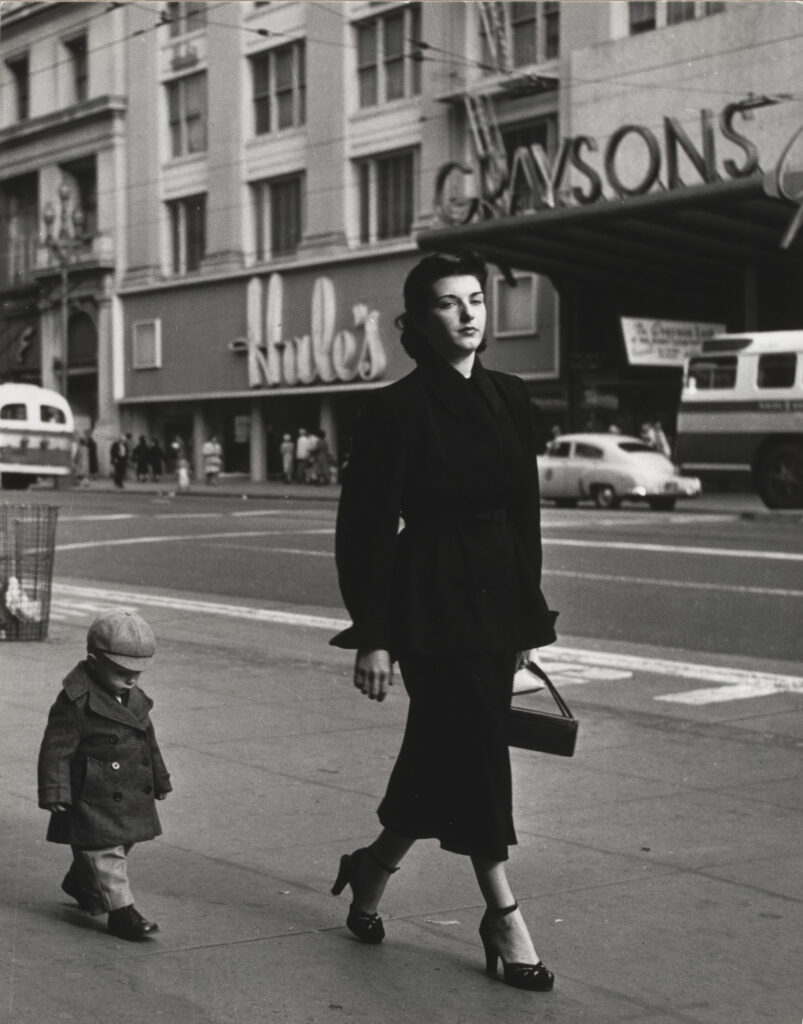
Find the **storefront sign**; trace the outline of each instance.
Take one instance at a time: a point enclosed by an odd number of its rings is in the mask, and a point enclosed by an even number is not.
[[[600,145],[596,138],[584,134],[564,138],[552,160],[539,144],[518,147],[505,165],[505,154],[480,157],[476,194],[467,198],[449,193],[456,181],[460,193],[464,176],[474,176],[476,170],[456,161],[443,165],[437,174],[435,208],[442,222],[453,226],[488,217],[502,217],[541,209],[590,204],[612,195],[623,198],[646,194],[657,187],[673,189],[689,184],[681,178],[680,153],[684,153],[702,183],[712,183],[726,176],[733,179],[747,177],[760,171],[758,146],[735,127],[736,116],[747,117],[744,103],[731,103],[717,115],[710,109],[702,109],[699,147],[676,117],[663,117],[663,132],[660,136],[650,127],[634,124],[622,125],[609,137],[599,160]],[[719,165],[716,150],[717,128],[720,137],[740,151],[740,159],[724,158]],[[566,188],[564,180],[570,167],[583,178],[583,183]]]
[[[337,300],[334,283],[327,277],[316,277],[310,299],[310,332],[290,338],[284,338],[284,289],[281,274],[273,273],[264,284],[263,278],[252,278],[248,285],[248,338],[231,346],[234,351],[246,351],[248,358],[248,381],[251,388],[307,385],[319,383],[370,381],[381,378],[387,366],[387,357],[379,329],[380,313],[363,303],[354,304],[351,309],[352,325],[336,329]]]
[[[623,317],[621,323],[629,364],[634,365],[683,366],[685,359],[701,352],[703,342],[715,335],[725,331],[725,325],[720,324],[629,318]]]

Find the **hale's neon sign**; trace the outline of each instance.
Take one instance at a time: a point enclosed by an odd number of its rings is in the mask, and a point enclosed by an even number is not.
[[[239,339],[230,346],[233,351],[246,351],[248,359],[248,383],[251,388],[308,385],[319,383],[370,381],[381,378],[387,366],[387,357],[379,330],[379,312],[360,302],[352,306],[352,327],[336,329],[336,294],[333,282],[328,277],[318,277],[314,282],[311,298],[309,333],[284,338],[284,289],[281,274],[272,273],[265,288],[262,278],[252,278],[248,285],[248,339]]]

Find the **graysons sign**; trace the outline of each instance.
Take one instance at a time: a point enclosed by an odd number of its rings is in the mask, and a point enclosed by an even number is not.
[[[381,378],[387,366],[387,356],[379,332],[379,312],[362,303],[352,305],[352,325],[338,329],[336,323],[337,301],[334,283],[327,277],[317,277],[311,292],[309,332],[288,338],[284,336],[284,284],[280,273],[273,273],[266,282],[261,278],[252,278],[248,284],[248,338],[236,340],[229,345],[232,351],[246,352],[248,359],[248,383],[251,388],[369,381]]]
[[[699,144],[693,140],[677,118],[664,116],[662,137],[645,125],[629,124],[619,127],[610,137],[600,155],[600,145],[594,137],[583,134],[564,138],[556,154],[550,159],[540,145],[520,146],[507,162],[480,160],[477,195],[467,197],[451,195],[456,180],[475,175],[474,169],[458,162],[450,162],[440,167],[436,180],[436,210],[442,222],[456,226],[478,218],[496,217],[548,208],[590,204],[613,195],[622,198],[646,194],[658,185],[672,190],[688,183],[681,179],[680,156],[683,152],[703,183],[722,180],[723,174],[733,179],[750,176],[761,170],[757,145],[734,126],[738,114],[744,116],[743,104],[735,103],[727,105],[717,116],[710,108],[700,111],[701,130]],[[717,135],[737,149],[735,157],[727,157],[718,164],[716,148]],[[579,177],[579,183],[566,187],[566,177],[570,167]]]

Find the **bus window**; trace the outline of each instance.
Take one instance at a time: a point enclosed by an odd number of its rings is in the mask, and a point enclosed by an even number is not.
[[[758,388],[786,388],[793,387],[795,383],[797,357],[794,353],[769,353],[760,355],[758,361],[757,384]]]
[[[706,356],[693,358],[689,361],[688,382],[690,388],[698,390],[709,390],[734,388],[736,384],[737,356]]]
[[[5,420],[10,420],[23,421],[27,419],[26,411],[26,407],[24,403],[10,403],[0,407],[0,419]]]
[[[55,423],[62,424],[66,423],[66,418],[65,414],[62,410],[52,406],[46,405],[40,406],[40,418],[43,423]]]

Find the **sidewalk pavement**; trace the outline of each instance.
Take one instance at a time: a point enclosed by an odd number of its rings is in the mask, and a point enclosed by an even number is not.
[[[276,480],[254,483],[244,474],[223,474],[218,484],[214,486],[194,481],[186,491],[178,491],[175,479],[169,476],[159,482],[145,482],[127,481],[122,492],[108,479],[95,479],[82,488],[70,486],[64,487],[64,491],[77,490],[102,493],[147,493],[188,498],[202,496],[246,500],[252,499],[284,501],[293,500],[337,502],[340,495],[340,485],[322,485],[291,483]],[[748,519],[767,519],[778,518],[788,521],[803,521],[803,510],[769,510],[756,493],[745,491],[728,491],[709,488],[698,498],[678,501],[675,513],[732,514]],[[48,482],[31,489],[31,493],[53,492],[53,486]],[[635,503],[625,503],[623,510],[646,511],[646,507]],[[544,509],[555,508],[551,503],[544,503]],[[592,508],[591,504],[580,507]]]
[[[377,829],[375,813],[398,747],[407,705],[400,685],[381,706],[363,699],[350,684],[351,655],[326,645],[334,629],[226,618],[179,607],[152,617],[159,640],[157,661],[142,683],[155,702],[154,720],[175,790],[159,807],[165,835],[132,851],[131,875],[137,905],[162,928],[149,942],[129,944],[106,934],[103,919],[86,916],[58,888],[70,851],[45,842],[46,814],[36,807],[36,750],[60,680],[81,654],[93,607],[75,602],[73,619],[52,623],[47,641],[0,643],[2,708],[0,890],[0,1021],[9,1024],[110,1021],[120,1024],[418,1024],[531,1024],[789,1024],[800,1019],[800,708],[796,694],[701,707],[655,704],[667,681],[651,677],[573,688],[567,697],[582,725],[574,759],[512,752],[518,846],[511,850],[510,876],[543,958],[557,974],[552,994],[523,993],[486,978],[477,931],[482,905],[467,859],[442,853],[433,841],[418,843],[390,883],[383,906],[388,938],[378,947],[361,946],[343,927],[350,897],[329,895],[339,856],[371,841]],[[296,609],[326,618],[331,609]]]

